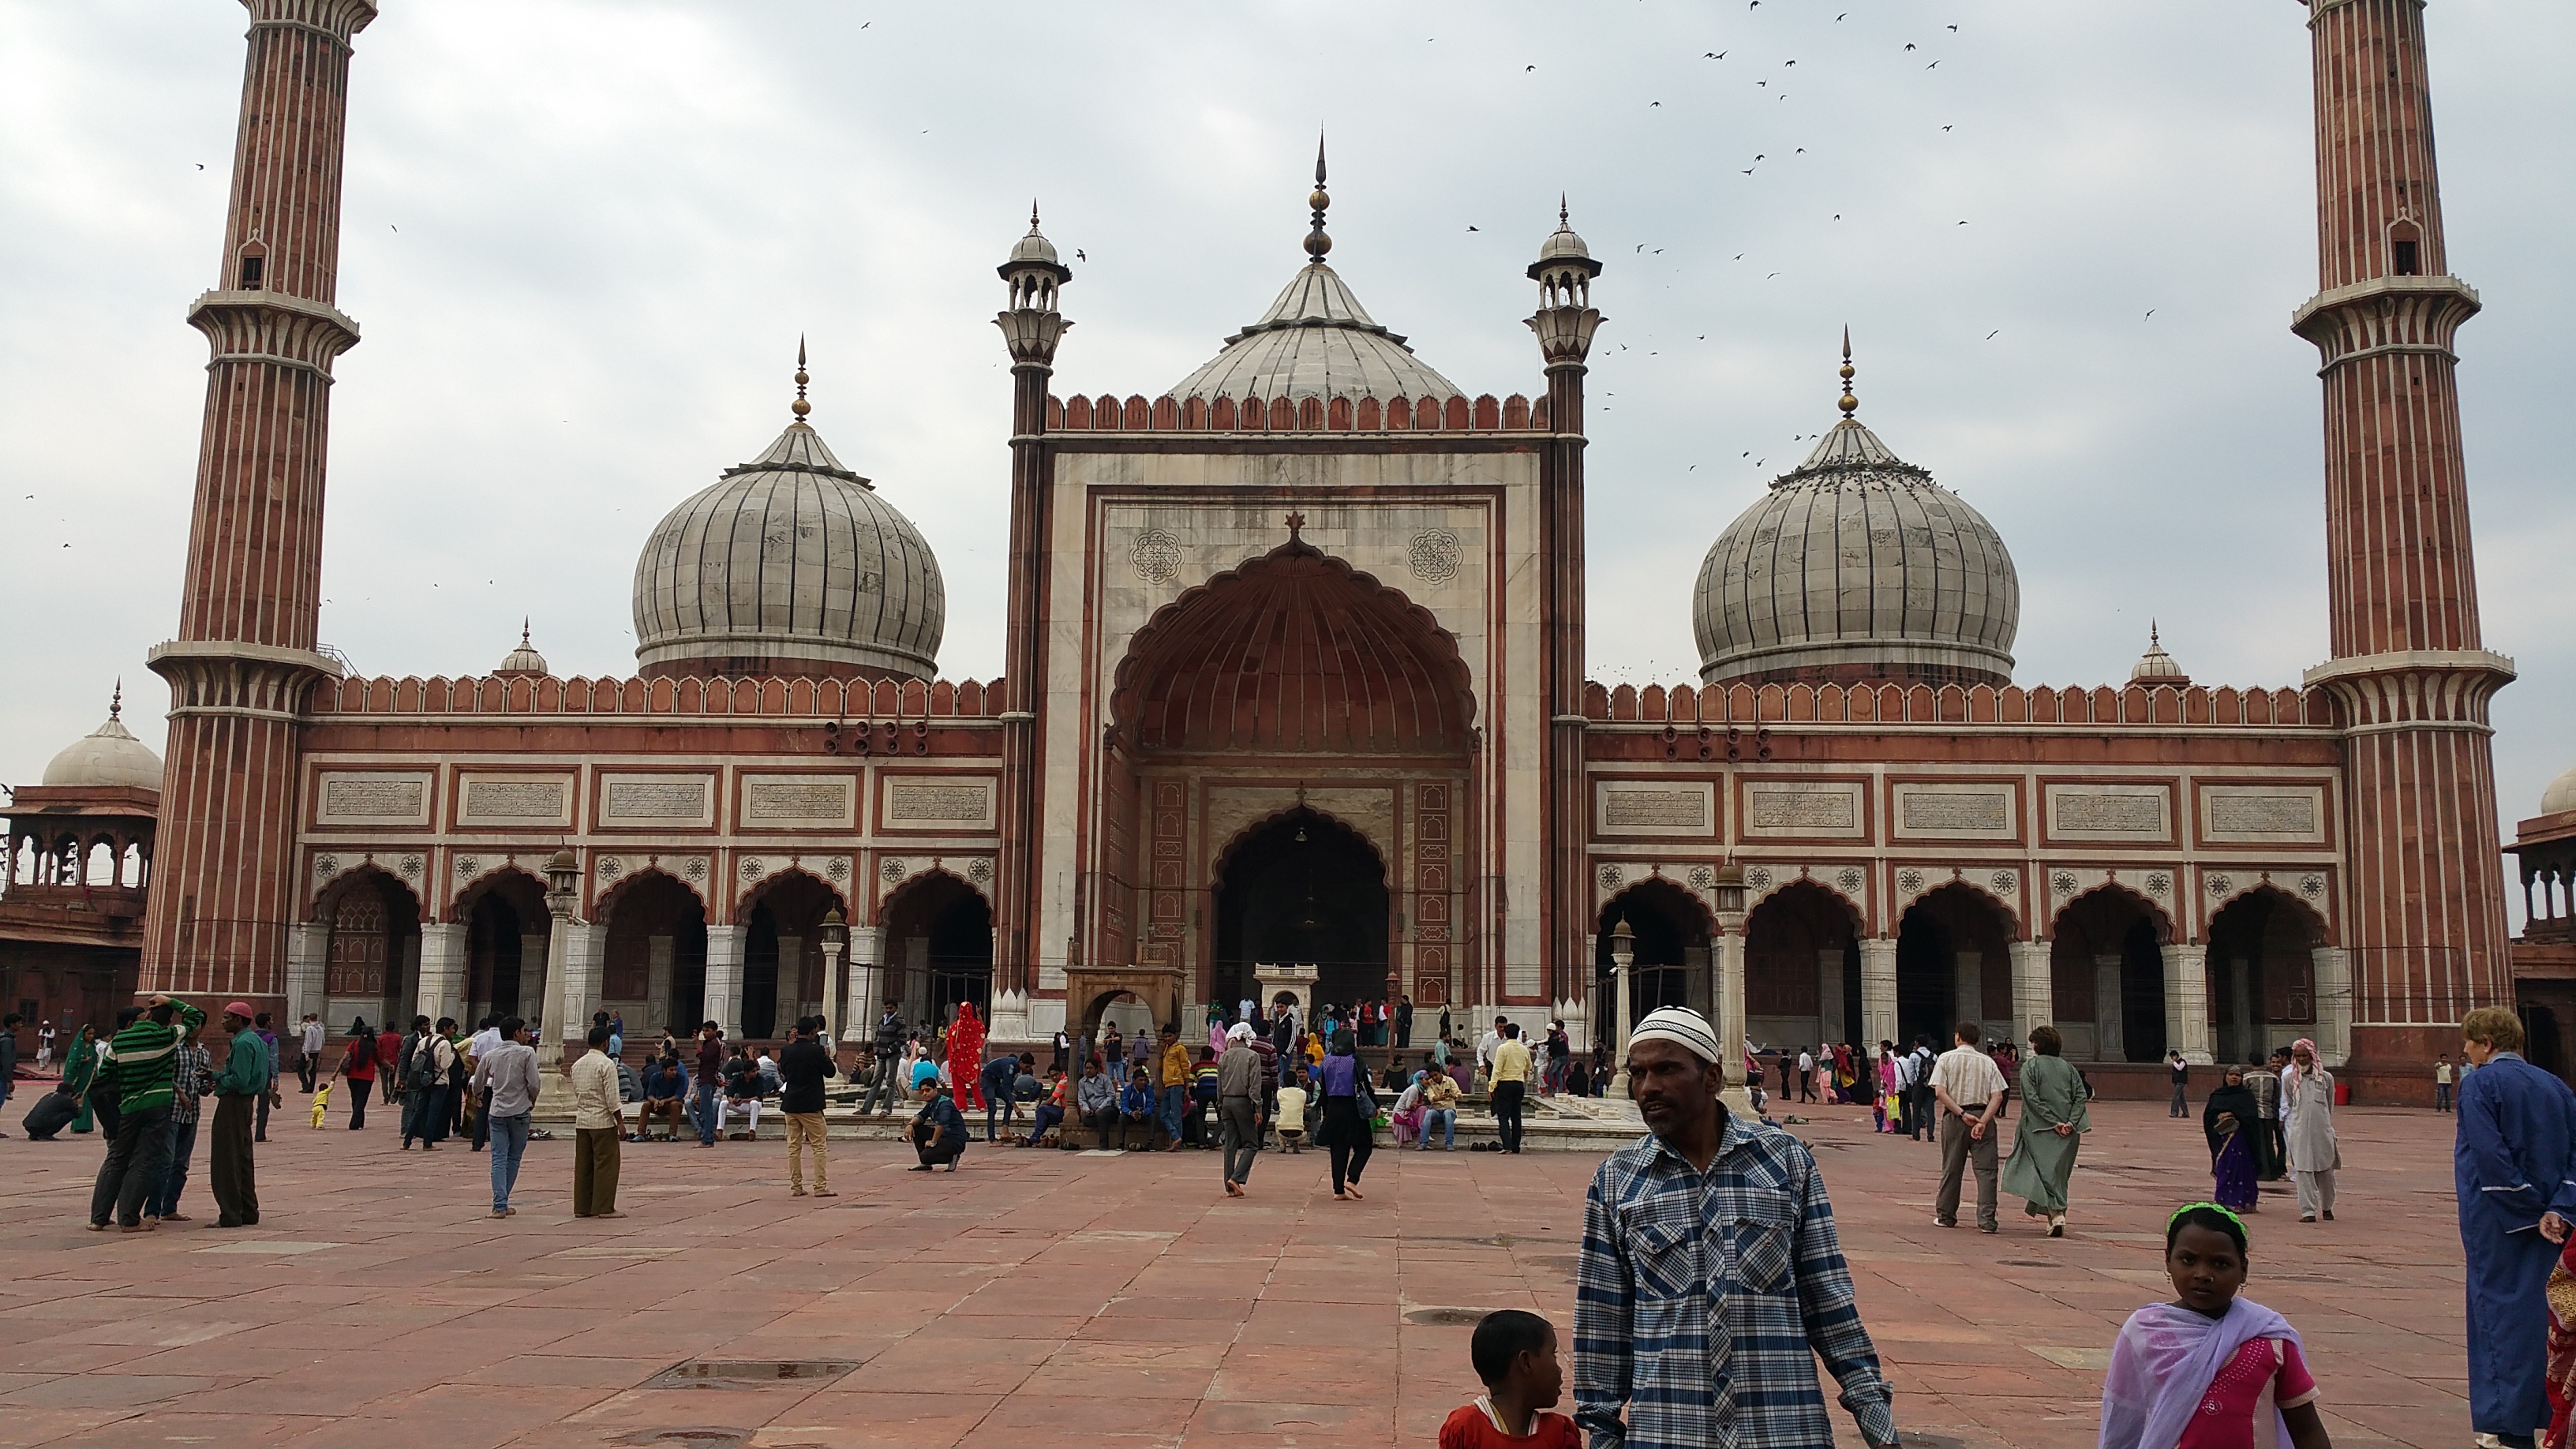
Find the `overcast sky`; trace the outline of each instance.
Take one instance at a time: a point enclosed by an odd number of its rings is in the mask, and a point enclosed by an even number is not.
[[[815,425],[934,544],[948,581],[944,674],[987,678],[1001,658],[1008,390],[995,271],[1036,197],[1074,273],[1056,390],[1157,394],[1262,310],[1298,265],[1316,128],[1331,135],[1334,263],[1373,313],[1470,393],[1542,390],[1525,276],[1563,190],[1605,271],[1590,413],[1591,673],[1612,683],[1695,678],[1688,595],[1706,546],[1831,419],[1839,330],[1852,327],[1864,421],[1989,517],[2017,560],[2024,599],[2015,678],[2027,685],[2124,681],[2153,619],[2198,681],[2284,686],[2327,655],[2317,354],[2286,327],[2315,284],[2308,33],[2290,0],[1774,0],[1745,4],[1033,6],[390,0],[354,59],[340,305],[365,333],[336,369],[322,637],[371,675],[485,672],[527,616],[558,674],[632,672],[631,571],[652,522],[778,432],[799,332],[811,338]],[[141,659],[174,629],[205,376],[186,304],[214,281],[242,72],[243,12],[217,0],[0,1],[0,781],[35,782],[51,753],[96,724],[121,673],[132,727],[158,748],[165,690]],[[2563,610],[2576,519],[2564,435],[2576,102],[2557,68],[2576,45],[2576,5],[2437,0],[2427,10],[2451,262],[2489,309],[2463,332],[2461,377],[2487,642],[2522,669],[2495,707],[2505,828],[2576,758],[2576,639]]]

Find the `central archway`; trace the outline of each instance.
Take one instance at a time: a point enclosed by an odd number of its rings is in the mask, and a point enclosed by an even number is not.
[[[2009,944],[2013,938],[2012,923],[1994,899],[1967,885],[1954,882],[1931,891],[1913,903],[1901,917],[1897,952],[1898,1026],[1903,1040],[1928,1039],[1937,1050],[1948,1048],[1957,1023],[1977,1020],[1988,1033],[2011,1030],[2013,996]]]
[[[1254,826],[1238,837],[1220,864],[1216,884],[1215,1000],[1254,997],[1253,966],[1265,962],[1312,963],[1317,971],[1316,1001],[1346,1005],[1385,994],[1389,955],[1389,896],[1384,865],[1374,847],[1354,829],[1315,810],[1302,807]]]

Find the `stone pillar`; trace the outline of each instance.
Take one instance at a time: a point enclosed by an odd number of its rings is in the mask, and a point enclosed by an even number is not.
[[[855,926],[850,928],[851,994],[849,1013],[842,1025],[841,1041],[868,1040],[883,1012],[880,961],[884,928],[876,926]]]
[[[2339,947],[2313,948],[2315,1039],[2322,1064],[2331,1070],[2340,1070],[2351,1054],[2353,1003],[2350,951]]]
[[[563,1039],[568,1047],[582,1048],[594,1013],[601,1009],[606,933],[605,927],[585,922],[569,922],[566,927],[566,975],[562,996],[563,1014]],[[568,1061],[580,1055],[576,1049]]]
[[[704,1002],[705,1018],[715,1020],[728,1039],[739,1037],[747,927],[736,925],[708,926]]]
[[[328,949],[330,928],[327,922],[297,923],[288,934],[287,1006],[288,1020],[299,1028],[306,1013],[327,1013],[329,1005],[326,994]]]
[[[2096,987],[2097,1056],[2102,1062],[2126,1061],[2124,1014],[2124,957],[2117,952],[2095,955]]]
[[[2189,1065],[2214,1065],[2210,1042],[2205,946],[2176,943],[2161,946],[2168,1050],[2180,1050]]]
[[[784,1037],[790,1034],[786,1029],[796,1017],[811,1014],[815,1005],[806,990],[804,940],[801,936],[781,935],[778,939],[778,963],[771,1036]]]
[[[2041,1025],[2054,1025],[2054,996],[2050,942],[2041,941],[2015,942],[2010,947],[2015,1045],[2026,1045],[2031,1031]]]
[[[2247,1052],[2267,1047],[2251,998],[2251,963],[2243,958],[2229,961],[2231,971],[2229,1011],[2230,1018],[2223,1033],[2214,1031],[2213,1038],[2225,1048],[2224,1061],[2241,1061]]]
[[[675,938],[667,934],[648,937],[647,999],[638,1026],[648,1031],[655,1027],[671,1030],[674,1035],[684,1037],[694,1033],[676,1019],[672,999],[675,958]],[[684,1024],[692,1030],[697,1023]]]
[[[1955,1021],[1980,1021],[1984,1020],[1982,970],[1982,953],[1977,951],[1957,951],[1955,955],[1954,978],[1954,1022],[1944,1024],[1939,1036],[1941,1040],[1949,1040]]]
[[[551,933],[530,933],[521,935],[521,961],[517,1001],[513,1012],[531,1022],[544,1021],[551,1024],[550,1008],[552,983],[547,964],[551,949]]]
[[[421,926],[421,955],[416,987],[415,1013],[429,1016],[433,1023],[442,1017],[462,1017],[468,927],[461,923],[431,923]]]
[[[1746,942],[1741,930],[1723,932],[1717,937],[1716,1026],[1726,1084],[1722,1095],[1730,1110],[1751,1115],[1751,1101],[1746,1084],[1743,1048],[1747,1015],[1746,976]]]
[[[567,1070],[573,1057],[564,1052],[565,1043],[580,1039],[567,1028],[565,991],[572,974],[568,965],[570,920],[566,912],[553,913],[546,965],[546,995],[540,1016],[544,1039],[537,1058],[549,1091],[558,1090],[557,1082]]]
[[[1817,1039],[1820,1043],[1842,1042],[1846,1035],[1846,1015],[1843,986],[1844,952],[1837,948],[1817,951],[1819,977],[1819,1033]]]
[[[1893,938],[1868,938],[1860,943],[1862,970],[1861,990],[1864,1033],[1873,1049],[1879,1041],[1896,1042],[1901,1051],[1907,1046],[1899,1040],[1897,980],[1898,943]]]

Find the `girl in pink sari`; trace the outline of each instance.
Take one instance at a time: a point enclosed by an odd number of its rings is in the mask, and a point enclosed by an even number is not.
[[[2151,1304],[2131,1314],[2115,1343],[2103,1390],[2100,1449],[2331,1449],[2297,1331],[2279,1313],[2237,1296],[2248,1274],[2244,1224],[2233,1212],[2210,1202],[2181,1208],[2169,1221],[2166,1266],[2177,1296],[2173,1302]]]

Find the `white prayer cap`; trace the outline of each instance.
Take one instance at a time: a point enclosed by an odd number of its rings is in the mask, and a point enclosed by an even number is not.
[[[1715,1063],[1721,1059],[1717,1034],[1707,1020],[1695,1011],[1678,1007],[1662,1007],[1650,1013],[1636,1025],[1629,1038],[1632,1045],[1638,1040],[1659,1039],[1674,1042],[1706,1062]]]
[[[1249,1041],[1255,1034],[1248,1023],[1239,1021],[1227,1030],[1226,1037],[1229,1042]]]

